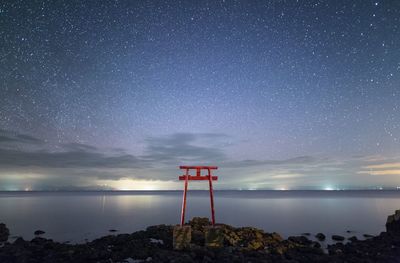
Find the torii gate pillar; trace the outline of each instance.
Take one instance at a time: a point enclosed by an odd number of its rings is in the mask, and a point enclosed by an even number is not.
[[[183,176],[179,176],[179,180],[185,180],[184,187],[181,215],[181,221],[180,225],[183,226],[185,221],[186,199],[187,192],[188,186],[188,181],[193,180],[208,180],[209,182],[210,201],[212,220],[212,224],[214,227],[215,223],[215,212],[214,207],[213,192],[212,181],[216,181],[218,180],[218,176],[212,176],[211,171],[211,170],[215,170],[219,168],[215,166],[181,166],[178,168],[185,170],[185,174]],[[189,174],[189,170],[196,170],[196,174],[197,175],[193,176]],[[207,170],[207,175],[202,176],[201,174],[201,170]]]

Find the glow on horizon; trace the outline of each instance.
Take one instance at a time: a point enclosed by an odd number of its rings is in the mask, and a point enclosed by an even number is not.
[[[171,188],[172,183],[168,181],[150,180],[138,180],[126,178],[123,178],[119,180],[111,180],[101,181],[101,185],[120,191],[130,191],[139,190],[146,191],[167,190],[173,188],[172,186]]]

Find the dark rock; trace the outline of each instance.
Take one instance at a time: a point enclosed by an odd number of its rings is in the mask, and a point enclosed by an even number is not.
[[[110,229],[109,232],[117,232],[119,230],[114,229]]]
[[[306,246],[308,246],[312,244],[313,242],[306,237],[304,236],[291,236],[287,239],[290,241],[299,245]]]
[[[4,242],[7,241],[10,234],[9,230],[4,223],[0,223],[0,242]]]
[[[13,245],[18,246],[18,247],[25,246],[27,244],[27,240],[26,242],[22,237],[18,237],[13,243]]]
[[[320,241],[324,241],[326,238],[326,236],[322,233],[318,233],[314,236]]]
[[[331,239],[332,237],[332,240],[337,241],[342,241],[346,239],[342,236],[338,235],[332,235]]]
[[[130,234],[109,235],[83,244],[72,244],[60,243],[41,237],[37,237],[29,241],[19,238],[12,243],[5,242],[0,248],[0,263],[48,263],[53,262],[58,263],[75,262],[79,263],[90,262],[106,263],[117,262],[229,262],[248,262],[259,263],[263,262],[280,263],[297,263],[316,262],[329,263],[350,262],[357,263],[361,262],[370,263],[374,262],[381,263],[399,263],[400,247],[400,235],[384,232],[371,239],[359,240],[355,237],[348,238],[353,242],[331,244],[327,246],[327,254],[322,249],[320,243],[310,240],[304,236],[294,236],[284,240],[278,233],[266,233],[260,229],[249,227],[238,228],[227,225],[218,225],[224,236],[224,246],[219,248],[209,248],[204,245],[204,241],[199,240],[191,242],[185,250],[175,251],[172,246],[173,226],[160,225],[148,227],[147,229]],[[204,231],[209,224],[208,220],[199,219],[190,222],[196,229],[189,232],[204,238]],[[343,241],[343,237],[335,235],[331,239]],[[324,239],[325,235],[318,233],[315,238]]]
[[[195,217],[191,220],[189,221],[189,225],[190,225],[193,231],[197,231],[204,232],[204,227],[212,225],[208,218]]]
[[[396,210],[394,214],[388,216],[386,224],[386,229],[388,233],[397,234],[399,234],[400,232],[400,210]]]
[[[351,236],[353,237],[349,237],[348,240],[352,241],[350,242],[354,242],[358,241],[358,238],[355,236]]]
[[[45,234],[45,231],[41,230],[36,230],[34,233],[34,235],[41,235]]]
[[[366,238],[370,238],[375,237],[373,235],[365,234],[362,235]]]

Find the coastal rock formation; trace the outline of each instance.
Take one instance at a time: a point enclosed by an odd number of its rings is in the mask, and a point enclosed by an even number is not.
[[[400,234],[400,210],[396,210],[394,214],[388,216],[386,224],[386,229],[388,233],[399,234]]]
[[[9,234],[9,230],[4,223],[0,223],[0,242],[2,242],[7,241],[10,233]]]
[[[327,253],[322,249],[320,243],[310,240],[304,236],[293,236],[285,239],[276,233],[267,233],[259,229],[248,227],[237,228],[223,224],[217,225],[224,237],[224,247],[215,247],[209,248],[204,245],[204,239],[193,239],[188,247],[182,250],[173,250],[172,238],[174,226],[162,225],[148,227],[147,229],[130,234],[109,235],[83,244],[70,244],[54,242],[50,239],[35,237],[30,242],[18,237],[13,243],[5,242],[4,246],[0,247],[0,262],[4,263],[37,262],[46,263],[55,262],[59,263],[70,262],[82,263],[87,262],[112,263],[123,262],[250,262],[255,263],[259,262],[296,263],[323,262],[327,263],[350,262],[356,263],[360,262],[400,263],[400,235],[395,231],[383,232],[379,235],[366,240],[353,239],[352,242],[332,244],[327,247]],[[192,233],[196,232],[199,236],[205,233],[210,224],[207,219],[195,218],[189,222]]]

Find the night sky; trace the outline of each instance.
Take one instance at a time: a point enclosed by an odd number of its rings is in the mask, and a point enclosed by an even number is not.
[[[0,190],[126,189],[180,189],[178,164],[206,164],[219,166],[217,189],[326,189],[400,187],[400,1],[339,1],[77,1],[1,1],[0,6]],[[200,182],[192,187],[205,188]]]

